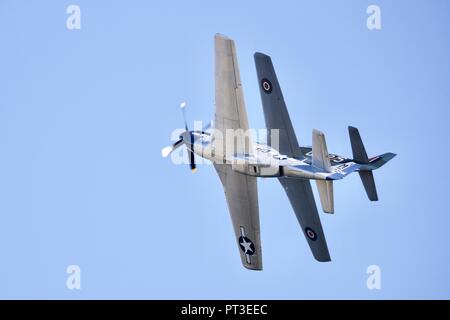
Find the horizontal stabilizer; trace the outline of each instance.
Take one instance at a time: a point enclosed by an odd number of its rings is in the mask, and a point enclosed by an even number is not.
[[[378,201],[378,197],[375,183],[373,173],[372,171],[359,171],[359,174],[362,182],[366,191],[368,197],[370,201]]]
[[[366,165],[361,166],[362,170],[375,170],[381,167],[397,155],[393,153],[388,152],[390,153],[385,153],[381,155],[369,159],[369,163]]]
[[[330,214],[334,213],[334,206],[333,185],[333,181],[331,180],[316,180],[317,187],[319,192],[320,199],[322,208],[325,213],[330,213]]]

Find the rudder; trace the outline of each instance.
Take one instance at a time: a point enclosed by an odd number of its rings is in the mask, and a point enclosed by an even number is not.
[[[368,165],[370,162],[359,132],[357,128],[350,126],[348,127],[353,156],[353,160],[359,164]],[[378,201],[378,197],[372,169],[367,170],[361,170],[358,172],[364,187],[367,195],[370,201]]]
[[[375,183],[373,173],[372,171],[360,171],[358,172],[364,187],[367,195],[370,201],[378,201],[378,197]]]
[[[325,213],[328,213],[333,214],[334,212],[334,200],[333,185],[333,181],[331,180],[316,180],[316,184],[318,189],[322,208]]]
[[[312,165],[317,168],[324,172],[331,172],[331,166],[328,152],[324,134],[314,128],[313,132],[312,143],[312,150],[313,154],[312,159]],[[322,208],[325,213],[334,213],[333,181],[329,180],[316,180],[316,184],[318,189]]]

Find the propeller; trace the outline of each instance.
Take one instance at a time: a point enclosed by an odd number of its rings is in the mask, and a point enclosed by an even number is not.
[[[213,121],[210,121],[203,129],[203,131],[206,131],[213,127]]]
[[[208,130],[212,128],[214,124],[213,121],[211,121],[203,127],[202,131],[197,130],[193,132],[198,133],[205,135],[211,136],[211,132],[207,132]]]
[[[182,102],[180,105],[180,109],[181,107],[184,123],[186,132],[187,131],[189,131],[188,128],[186,117],[186,115],[185,108],[187,104],[186,102]]]
[[[189,133],[190,140],[190,144],[193,148],[194,142],[194,138],[193,134],[189,131],[186,118],[186,113],[185,109],[187,104],[185,103],[187,102],[182,102],[180,105],[182,112],[184,122],[185,126],[186,133]],[[191,148],[187,147],[191,171],[194,172],[196,171],[195,157],[194,153]]]
[[[180,135],[180,139],[170,146],[165,147],[161,151],[162,156],[165,157],[169,156],[172,152],[184,144],[188,144],[193,147],[194,143],[194,138],[193,133],[189,131],[186,118],[186,114],[185,110],[187,103],[183,102],[179,105],[182,111],[183,119],[185,127],[185,131]],[[192,172],[196,171],[195,157],[194,153],[191,148],[187,145],[188,156],[189,160],[190,167]]]
[[[168,156],[175,150],[183,144],[183,140],[181,139],[170,146],[164,147],[161,151],[162,156],[165,158]]]

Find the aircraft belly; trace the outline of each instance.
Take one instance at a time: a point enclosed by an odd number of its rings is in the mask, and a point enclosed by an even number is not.
[[[270,166],[257,164],[247,163],[249,162],[245,162],[243,163],[233,163],[232,166],[232,170],[239,173],[250,176],[257,177],[279,177],[280,175],[280,171],[279,166]]]

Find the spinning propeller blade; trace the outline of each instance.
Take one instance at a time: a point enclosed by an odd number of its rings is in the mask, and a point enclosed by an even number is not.
[[[183,140],[181,139],[180,139],[171,146],[168,146],[162,149],[161,152],[162,155],[165,159],[168,156],[175,150],[183,144]]]
[[[164,158],[168,156],[175,150],[181,146],[181,145],[186,144],[191,172],[196,172],[195,155],[192,149],[194,144],[194,137],[193,133],[189,131],[187,123],[186,111],[185,110],[187,103],[183,101],[180,105],[182,112],[183,119],[185,128],[185,132],[181,135],[179,140],[172,145],[166,147],[161,150],[161,153]],[[187,133],[189,137],[189,141],[186,141]]]

